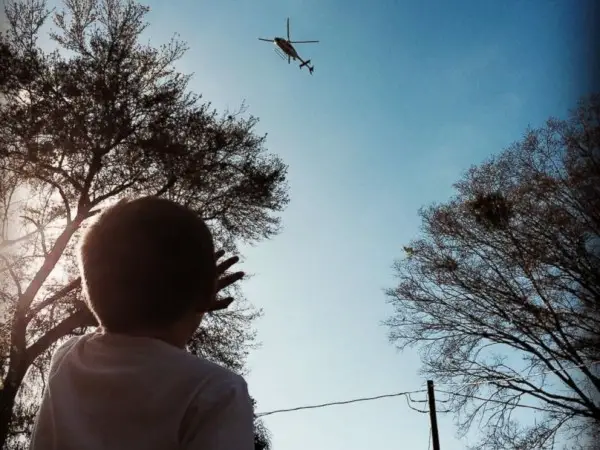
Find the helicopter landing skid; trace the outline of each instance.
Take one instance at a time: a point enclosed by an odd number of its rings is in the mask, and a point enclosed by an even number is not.
[[[281,59],[286,60],[288,59],[287,55],[285,55],[282,51],[278,49],[274,49],[275,52]]]

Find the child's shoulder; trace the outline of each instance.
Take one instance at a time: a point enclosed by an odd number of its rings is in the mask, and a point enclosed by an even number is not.
[[[81,336],[73,336],[57,347],[53,353],[51,361],[50,374],[52,374],[57,371],[57,370],[65,356],[77,343],[80,340]]]
[[[189,375],[200,377],[209,382],[225,385],[245,385],[246,383],[242,376],[223,366],[202,357],[196,356],[184,351],[179,354],[183,365],[184,363],[187,367]]]
[[[207,359],[195,355],[166,343],[153,339],[108,335],[101,333],[94,332],[71,338],[57,348],[52,359],[52,372],[57,371],[64,361],[83,361],[87,367],[100,367],[103,371],[106,366],[119,367],[128,367],[128,370],[151,373],[153,378],[161,379],[166,384],[179,384],[183,390],[186,386],[210,386],[214,389],[246,388],[246,383],[244,378],[231,370]]]

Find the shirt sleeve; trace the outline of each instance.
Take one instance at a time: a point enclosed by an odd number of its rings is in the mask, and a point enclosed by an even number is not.
[[[56,349],[51,358],[49,376],[52,377],[56,374],[65,356],[70,349],[80,340],[80,336],[76,336],[69,339]]]
[[[51,359],[48,383],[42,395],[42,401],[35,418],[34,424],[30,441],[30,450],[35,450],[47,448],[47,443],[52,441],[55,437],[54,417],[54,413],[49,392],[51,380],[56,374],[65,355],[75,344],[80,337],[73,337],[60,346],[53,354]]]
[[[254,450],[254,416],[252,404],[248,393],[247,384],[240,376],[220,389],[220,392],[211,394],[204,390],[196,396],[189,408],[182,449],[189,450]]]

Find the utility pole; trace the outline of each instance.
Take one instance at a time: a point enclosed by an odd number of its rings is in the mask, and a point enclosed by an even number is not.
[[[433,450],[440,450],[439,435],[438,430],[436,410],[435,402],[434,385],[433,380],[427,380],[428,400],[430,417],[431,427],[431,433],[433,446]]]

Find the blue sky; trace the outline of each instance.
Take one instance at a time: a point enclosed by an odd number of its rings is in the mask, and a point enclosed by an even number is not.
[[[387,340],[387,330],[379,323],[391,313],[382,290],[394,284],[391,263],[419,230],[418,207],[451,196],[451,185],[464,170],[519,138],[528,124],[539,125],[550,115],[563,115],[588,88],[590,76],[581,71],[592,52],[585,44],[582,1],[409,1],[276,0],[153,1],[148,33],[154,45],[165,42],[176,30],[191,48],[178,67],[184,72],[195,72],[191,87],[220,109],[237,107],[245,99],[251,113],[260,117],[259,132],[269,132],[268,147],[288,163],[292,202],[283,216],[285,229],[279,237],[244,250],[244,268],[255,275],[243,287],[250,301],[266,313],[257,325],[262,348],[251,355],[248,383],[261,411],[418,389],[424,386],[417,351],[398,353]],[[408,408],[402,397],[352,405],[274,415],[265,418],[276,450],[325,449],[427,449],[429,418]],[[255,38],[284,36],[287,16],[291,17],[292,40],[320,39],[321,44],[298,46],[300,55],[311,58],[316,67],[314,76],[280,60],[269,45]],[[464,449],[467,439],[458,440],[451,417],[440,416],[440,435],[444,450]]]
[[[538,125],[550,115],[563,115],[587,89],[588,78],[581,69],[591,50],[585,47],[584,17],[571,2],[541,1],[381,1],[373,2],[310,0],[261,0],[179,1],[177,7],[155,0],[150,14],[152,42],[159,43],[176,30],[192,47],[179,66],[183,71],[196,73],[191,86],[220,108],[237,107],[243,99],[261,120],[259,131],[269,133],[268,146],[288,163],[292,202],[283,216],[285,228],[281,236],[244,251],[246,269],[255,275],[244,287],[249,300],[266,312],[257,325],[262,348],[251,355],[248,382],[261,411],[421,388],[425,380],[420,375],[417,351],[399,353],[387,342],[386,329],[379,324],[391,313],[382,291],[394,284],[391,262],[402,254],[402,245],[418,234],[417,208],[434,201],[442,201],[452,194],[451,185],[470,164],[478,162],[519,138],[528,124]],[[359,404],[275,415],[265,418],[277,450],[323,449],[427,449],[429,418],[408,408],[402,397]],[[258,42],[257,37],[283,36],[289,15],[293,40],[320,39],[321,44],[298,46],[301,55],[312,59],[316,67],[314,76],[282,62],[267,43]],[[440,416],[440,435],[444,450],[464,449],[468,440],[457,440],[452,417]]]

